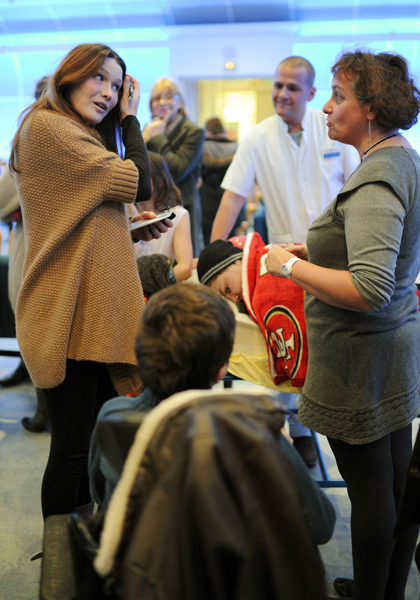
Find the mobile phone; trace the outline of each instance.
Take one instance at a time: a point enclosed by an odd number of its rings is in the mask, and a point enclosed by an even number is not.
[[[140,228],[145,227],[154,223],[159,222],[166,219],[174,219],[176,215],[173,210],[169,207],[156,214],[156,217],[148,220],[139,221],[133,222],[129,224],[130,231]]]
[[[133,81],[130,81],[129,88],[128,99],[131,100],[132,100],[134,91],[134,86],[132,82]]]

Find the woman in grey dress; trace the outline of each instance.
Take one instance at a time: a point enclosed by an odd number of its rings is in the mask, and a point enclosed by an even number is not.
[[[306,291],[305,310],[308,331],[309,361],[300,414],[301,421],[307,426],[327,436],[348,489],[352,507],[351,525],[354,575],[354,585],[346,585],[346,580],[336,580],[335,586],[341,597],[351,597],[357,600],[402,600],[419,528],[413,526],[395,540],[393,533],[412,447],[411,422],[420,412],[419,392],[420,370],[420,318],[414,282],[420,270],[420,157],[398,130],[407,130],[417,121],[420,94],[409,73],[406,61],[396,54],[355,51],[343,54],[333,67],[332,96],[324,107],[330,138],[355,146],[362,161],[332,203],[310,227],[306,246],[274,246],[268,255],[267,268],[273,275],[289,277]]]

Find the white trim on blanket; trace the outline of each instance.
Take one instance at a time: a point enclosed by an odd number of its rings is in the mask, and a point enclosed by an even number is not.
[[[246,240],[243,251],[242,279],[242,298],[246,305],[248,311],[256,323],[257,319],[252,307],[250,296],[249,284],[248,275],[249,253],[249,249],[252,242],[253,237],[254,233],[252,232],[247,235]]]

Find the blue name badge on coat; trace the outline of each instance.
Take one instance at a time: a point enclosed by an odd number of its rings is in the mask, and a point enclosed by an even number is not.
[[[341,152],[340,149],[338,149],[332,148],[334,149],[323,150],[323,158],[326,159],[330,159],[334,158],[339,157],[341,156]]]

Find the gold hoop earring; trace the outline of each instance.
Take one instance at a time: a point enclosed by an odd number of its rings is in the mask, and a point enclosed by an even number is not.
[[[368,135],[369,145],[371,145],[371,120],[368,120]]]

